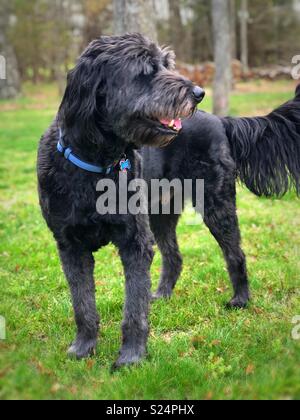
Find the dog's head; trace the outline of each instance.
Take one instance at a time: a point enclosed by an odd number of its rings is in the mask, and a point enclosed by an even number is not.
[[[177,135],[181,128],[181,120],[190,117],[204,97],[204,91],[189,80],[175,72],[175,54],[167,48],[161,48],[139,34],[127,34],[123,36],[103,37],[92,42],[79,59],[75,69],[70,72],[66,92],[60,110],[60,118],[65,128],[75,136],[83,136],[94,142],[100,141],[101,135],[110,134],[110,138],[114,136],[136,145],[162,146],[167,144]]]

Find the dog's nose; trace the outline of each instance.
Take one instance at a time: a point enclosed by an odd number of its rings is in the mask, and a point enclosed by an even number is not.
[[[193,94],[198,103],[199,103],[203,100],[205,96],[205,92],[201,87],[197,86],[195,86],[193,90]]]

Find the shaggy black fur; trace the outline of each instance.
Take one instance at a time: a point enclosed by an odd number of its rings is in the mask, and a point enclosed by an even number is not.
[[[182,131],[172,144],[162,150],[143,149],[142,154],[145,161],[145,178],[149,181],[153,179],[205,179],[205,210],[204,221],[219,244],[226,259],[234,290],[234,296],[228,306],[241,308],[245,307],[249,299],[249,290],[245,257],[240,245],[241,240],[236,210],[236,178],[239,177],[254,194],[261,196],[281,196],[294,186],[297,192],[300,193],[300,85],[294,99],[280,107],[264,118],[229,118],[221,119],[200,111],[192,118],[185,121]],[[178,214],[169,216],[162,215],[150,217],[151,227],[163,256],[163,268],[160,284],[154,298],[170,297],[181,272],[182,266],[182,259],[178,246],[176,235],[176,228],[179,218]]]
[[[81,56],[75,69],[69,74],[66,92],[56,119],[41,140],[38,158],[38,174],[40,201],[43,214],[56,240],[63,268],[71,290],[78,335],[68,351],[71,356],[82,358],[95,352],[100,320],[96,309],[94,277],[94,252],[111,242],[118,246],[126,277],[126,300],[124,311],[122,348],[115,367],[138,362],[145,355],[148,333],[148,316],[151,284],[149,271],[153,256],[153,238],[150,225],[163,256],[163,267],[161,281],[154,298],[170,297],[181,272],[182,262],[176,236],[176,227],[180,216],[174,214],[149,216],[137,215],[99,215],[96,210],[97,193],[96,188],[99,179],[110,178],[117,184],[120,177],[117,164],[125,153],[134,166],[128,177],[128,182],[134,178],[157,179],[205,179],[205,210],[204,221],[220,245],[226,259],[235,294],[228,306],[241,308],[246,306],[250,296],[245,257],[240,245],[241,240],[236,210],[236,180],[237,176],[257,195],[283,195],[292,185],[300,192],[300,87],[294,99],[264,118],[240,119],[220,118],[201,112],[194,113],[196,106],[203,98],[203,92],[188,80],[174,72],[174,55],[170,50],[160,48],[138,34],[119,37],[104,37],[93,42]],[[56,148],[60,129],[64,131],[66,144],[82,159],[97,165],[108,166],[115,162],[117,168],[108,177],[82,171],[63,158]],[[186,118],[181,134],[159,122],[179,118]],[[145,146],[167,146],[163,149],[143,147],[144,172],[138,148]]]
[[[296,91],[296,95],[295,99],[281,106],[266,117],[256,118],[243,118],[239,119],[227,118],[223,120],[227,135],[230,141],[232,154],[237,165],[238,175],[242,182],[255,194],[259,196],[283,196],[290,188],[294,186],[299,194],[300,180],[300,86]]]
[[[71,290],[77,328],[77,336],[69,351],[70,355],[80,359],[95,352],[99,326],[99,318],[95,304],[94,265],[93,252],[111,242],[119,248],[126,277],[126,298],[123,326],[123,344],[115,367],[138,362],[145,355],[148,332],[148,313],[150,297],[150,266],[153,258],[152,239],[148,216],[116,215],[100,216],[96,210],[97,193],[96,186],[101,176],[81,170],[70,163],[56,150],[60,127],[65,135],[65,144],[72,147],[74,153],[84,160],[96,165],[109,166],[116,161],[116,171],[107,177],[118,183],[119,175],[117,164],[125,153],[130,160],[134,169],[129,173],[128,180],[142,177],[140,157],[135,149],[144,145],[162,146],[171,142],[178,133],[159,122],[164,119],[187,118],[193,114],[197,105],[203,98],[203,92],[188,80],[174,72],[174,54],[167,49],[162,49],[138,34],[117,37],[104,37],[92,42],[80,58],[74,70],[69,74],[67,88],[57,117],[41,140],[38,157],[38,176],[40,201],[43,214],[56,240],[63,268]]]

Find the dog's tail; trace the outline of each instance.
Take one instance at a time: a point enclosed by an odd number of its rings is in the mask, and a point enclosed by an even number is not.
[[[259,118],[226,118],[222,119],[230,144],[233,156],[237,165],[238,175],[242,182],[255,194],[259,196],[282,196],[289,190],[294,187],[299,195],[300,193],[300,84],[297,89],[295,98],[280,107],[267,116]]]

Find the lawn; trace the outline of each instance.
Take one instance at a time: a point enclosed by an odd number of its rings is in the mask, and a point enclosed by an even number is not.
[[[300,212],[299,201],[292,192],[282,200],[258,199],[239,186],[238,204],[244,248],[247,255],[253,295],[251,306],[245,311],[227,311],[223,305],[232,295],[221,251],[204,226],[190,226],[182,219],[179,229],[180,244],[185,260],[185,268],[172,301],[154,303],[151,312],[151,333],[149,345],[149,358],[141,366],[111,374],[110,367],[117,355],[120,339],[124,282],[121,264],[115,249],[111,246],[100,251],[96,256],[97,305],[102,317],[102,329],[96,358],[76,363],[66,357],[66,351],[74,335],[73,316],[68,289],[58,260],[54,242],[41,216],[37,199],[35,170],[37,145],[40,136],[54,116],[58,100],[55,90],[50,86],[36,87],[26,86],[24,96],[16,101],[0,102],[0,272],[1,291],[0,313],[7,321],[7,339],[0,342],[0,399],[265,399],[300,399],[300,342],[292,339],[292,318],[300,314],[299,289]],[[267,112],[292,96],[293,85],[289,82],[240,84],[232,99],[232,115],[249,115]],[[160,257],[157,252],[152,269],[153,284],[157,285],[160,269]],[[209,110],[212,102],[208,98],[204,107]]]

